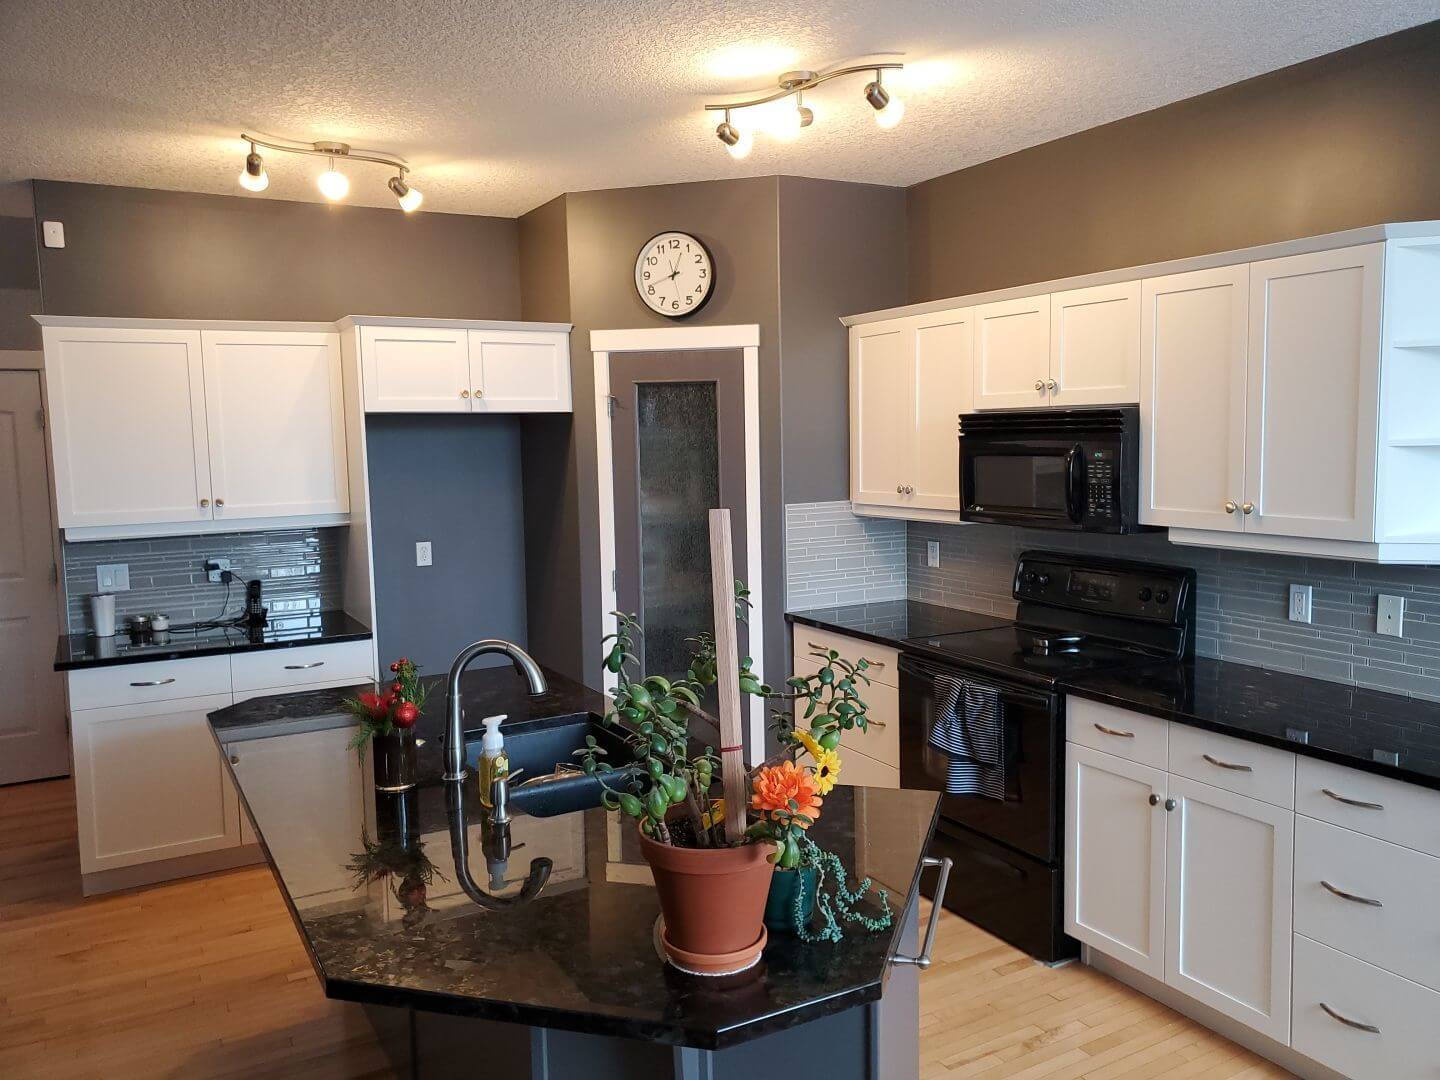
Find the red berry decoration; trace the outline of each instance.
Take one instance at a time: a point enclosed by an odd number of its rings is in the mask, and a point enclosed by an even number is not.
[[[392,719],[396,726],[406,729],[412,728],[418,720],[420,713],[415,704],[410,702],[402,702],[395,708]]]
[[[392,662],[388,669],[393,673],[398,673],[400,669],[400,662]]]
[[[397,681],[391,684],[390,689],[391,693],[398,695],[403,691],[403,686],[401,682]]]

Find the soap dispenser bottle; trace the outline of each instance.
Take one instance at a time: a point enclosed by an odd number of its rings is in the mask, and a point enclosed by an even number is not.
[[[484,718],[482,722],[485,729],[481,745],[481,755],[479,761],[479,786],[482,805],[489,809],[493,809],[491,793],[494,780],[508,777],[510,770],[508,756],[504,748],[504,741],[500,726],[508,717],[508,713]]]

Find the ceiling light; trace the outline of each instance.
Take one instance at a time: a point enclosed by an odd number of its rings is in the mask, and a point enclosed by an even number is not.
[[[811,127],[814,121],[814,111],[803,104],[803,93],[797,93],[796,100],[796,112],[798,120],[798,125],[801,129]]]
[[[263,160],[251,143],[251,149],[245,160],[245,165],[238,177],[238,181],[243,188],[253,192],[262,192],[268,187],[269,181],[268,173],[264,169]]]
[[[328,199],[335,201],[345,198],[349,191],[350,186],[349,181],[345,174],[336,170],[332,161],[326,171],[317,178],[317,185],[321,193]]]
[[[897,95],[893,95],[883,87],[881,80],[882,75],[881,69],[875,71],[876,78],[865,87],[865,99],[875,111],[876,124],[883,129],[888,130],[895,128],[903,119],[905,112],[904,102]]]
[[[398,201],[400,208],[407,213],[412,212],[419,208],[423,201],[423,196],[419,189],[409,186],[404,179],[404,169],[400,175],[390,178],[387,185]]]
[[[269,150],[327,158],[327,168],[316,178],[317,186],[325,198],[332,201],[344,199],[350,192],[350,182],[347,176],[335,167],[340,159],[385,165],[399,174],[390,178],[387,185],[398,201],[401,209],[408,213],[417,210],[423,202],[423,194],[408,182],[409,163],[403,158],[385,151],[357,149],[346,143],[333,141],[304,142],[271,136],[253,136],[243,133],[239,136],[251,146],[243,170],[237,179],[246,190],[258,192],[268,188],[269,179],[257,147],[264,147]]]
[[[717,136],[726,147],[732,158],[739,160],[747,157],[753,147],[753,139],[748,129],[737,129],[730,121],[728,110],[724,119],[716,129]]]
[[[866,101],[876,110],[877,122],[882,128],[893,128],[904,115],[903,103],[881,85],[882,71],[901,70],[904,66],[897,62],[885,63],[842,67],[821,73],[808,70],[785,71],[777,80],[779,89],[742,101],[704,105],[706,110],[724,112],[724,119],[716,129],[717,136],[735,158],[744,157],[749,151],[749,138],[743,129],[731,123],[731,110],[757,109],[763,126],[779,139],[793,139],[815,122],[814,111],[803,104],[804,91],[832,79],[855,74],[874,72],[875,78],[865,88]],[[790,97],[795,97],[794,106],[771,110],[762,108]]]

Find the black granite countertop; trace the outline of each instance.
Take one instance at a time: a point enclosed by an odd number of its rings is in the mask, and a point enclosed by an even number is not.
[[[120,631],[112,638],[99,638],[90,633],[61,635],[58,641],[54,670],[62,671],[334,643],[368,639],[372,636],[370,628],[342,610],[313,613],[274,615],[266,625],[252,630],[242,626],[226,626],[195,630],[174,629],[137,635]]]
[[[898,600],[854,605],[847,605],[787,613],[786,619],[792,622],[824,629],[899,649],[906,639],[1004,626],[1014,621],[1003,617],[914,601]]]
[[[347,744],[354,726],[335,711],[344,692],[315,692],[246,702],[211,715],[259,837],[329,997],[718,1050],[878,999],[900,936],[898,926],[933,827],[939,797],[928,791],[834,788],[811,835],[853,871],[868,851],[883,849],[887,866],[915,864],[905,896],[892,896],[897,927],[875,935],[851,927],[842,943],[806,945],[790,935],[774,934],[759,965],[745,973],[720,979],[685,975],[663,963],[653,936],[659,903],[631,826],[600,808],[548,818],[514,817],[502,887],[491,888],[496,839],[481,810],[474,782],[442,782],[437,739],[425,739],[418,788],[401,796],[379,793]],[[468,728],[493,711],[509,713],[506,729],[595,705],[601,695],[554,675],[550,702],[529,698],[519,677],[509,668],[472,671],[463,686]],[[538,895],[521,900],[532,859],[552,859],[550,878]],[[444,711],[433,696],[421,725],[437,723]]]

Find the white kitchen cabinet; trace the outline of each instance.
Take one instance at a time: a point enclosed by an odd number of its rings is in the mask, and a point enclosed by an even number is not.
[[[913,339],[906,320],[871,324],[850,331],[851,497],[853,504],[900,507],[906,503],[904,492],[908,447],[904,433],[910,419],[913,358]]]
[[[340,351],[338,333],[203,330],[202,335],[209,456],[214,519],[220,521],[348,513],[349,501]]]
[[[973,401],[975,410],[1004,409],[1043,406],[1049,403],[1051,340],[1051,301],[1049,293],[981,305],[973,310],[976,328],[973,370]]]
[[[1050,405],[1065,407],[1130,403],[1138,400],[1139,384],[1140,317],[1141,282],[1133,281],[1058,292],[1050,295],[1050,354],[1047,384]]]
[[[359,327],[361,368],[366,412],[469,412],[471,385],[468,330],[414,326],[363,325]]]
[[[1071,742],[1066,748],[1065,881],[1065,932],[1159,980],[1165,976],[1165,928],[1167,817],[1167,775],[1161,770]]]
[[[231,704],[230,694],[72,711],[72,734],[81,872],[85,874],[234,847],[241,841],[238,801],[207,724],[207,713]]]
[[[1249,266],[1241,264],[1145,280],[1143,287],[1140,380],[1141,453],[1139,518],[1142,524],[1235,532],[1242,530],[1246,517],[1238,510],[1245,499],[1245,432],[1248,334]]]
[[[472,391],[471,406],[474,412],[571,412],[571,394],[568,333],[542,331],[471,331],[469,335],[469,365]]]
[[[1166,984],[1282,1043],[1289,1041],[1294,821],[1294,812],[1170,773],[1166,874]]]
[[[910,320],[913,339],[913,413],[908,431],[910,438],[906,471],[909,490],[906,504],[919,510],[960,511],[958,463],[958,422],[960,414],[971,411],[972,392],[971,377],[974,331],[973,310],[968,308],[924,314]]]

